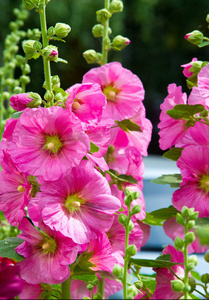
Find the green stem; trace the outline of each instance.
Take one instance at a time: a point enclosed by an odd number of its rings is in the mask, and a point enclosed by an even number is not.
[[[105,278],[101,278],[101,282],[100,280],[97,286],[97,292],[101,294],[102,298],[100,299],[105,299],[105,293],[104,292],[105,288],[104,290],[105,286]]]
[[[186,242],[185,244],[183,253],[184,255],[184,259],[185,271],[184,284],[187,285],[188,285],[189,281],[189,279],[188,272],[189,274],[188,265],[188,255],[187,250],[188,246]],[[185,236],[188,232],[188,220],[185,225]],[[188,299],[188,295],[189,293],[188,291],[184,291],[184,299]]]
[[[70,287],[71,285],[71,278],[72,280],[71,275],[68,279],[61,284],[62,290],[62,299],[71,299]]]
[[[40,3],[40,10],[39,10],[41,26],[42,38],[43,48],[47,47],[49,45],[47,33],[46,14],[46,9],[45,0],[41,0]],[[51,75],[50,62],[46,57],[43,57],[44,72],[45,76],[46,90],[48,91],[52,91]]]
[[[2,138],[3,132],[3,122],[4,106],[3,102],[4,98],[3,94],[4,90],[4,75],[2,75],[1,78],[1,82],[0,97],[0,139]]]
[[[108,51],[107,47],[108,33],[109,23],[109,19],[104,23],[103,24],[104,28],[103,31],[102,48],[102,61],[101,65],[103,65],[107,63],[108,59]],[[105,9],[109,10],[110,6],[110,0],[105,0]]]
[[[123,287],[123,293],[124,299],[127,299],[127,275],[128,269],[129,257],[128,257],[126,249],[127,249],[129,242],[129,225],[131,217],[130,205],[129,204],[128,211],[128,216],[127,223],[125,227],[125,248],[124,265],[124,270]]]

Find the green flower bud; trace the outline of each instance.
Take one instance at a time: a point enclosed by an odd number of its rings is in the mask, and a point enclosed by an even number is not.
[[[134,228],[134,224],[130,219],[129,224],[128,228],[130,234],[131,232]]]
[[[200,276],[202,277],[200,277],[201,281],[205,284],[209,283],[209,274],[207,273],[204,274]]]
[[[87,62],[87,63],[91,64],[98,63],[100,60],[101,62],[102,55],[103,54],[99,53],[92,49],[88,49],[90,50],[86,50],[83,54],[83,56]]]
[[[195,267],[195,263],[191,262],[189,263],[188,263],[187,267],[189,271],[193,270]]]
[[[191,288],[190,293],[191,293],[195,290],[196,286],[196,282],[194,278],[193,277],[189,277],[189,284]]]
[[[55,28],[52,26],[48,28],[47,32],[50,37],[54,35],[55,35]]]
[[[208,263],[209,263],[209,252],[207,252],[204,256],[205,261]]]
[[[16,45],[12,45],[9,50],[11,54],[15,54],[19,49],[20,48]]]
[[[54,86],[58,86],[59,88],[60,84],[60,79],[58,75],[55,75],[51,77],[51,81]]]
[[[206,18],[206,22],[209,23],[209,14],[207,14]]]
[[[113,0],[110,5],[110,10],[112,13],[116,13],[124,11],[123,10],[123,2],[119,0]]]
[[[141,281],[138,281],[134,282],[134,284],[138,290],[142,289],[143,287],[143,282]]]
[[[136,205],[134,206],[133,206],[132,210],[131,214],[132,212],[132,215],[140,213],[141,209],[141,205]]]
[[[18,28],[23,26],[24,24],[25,23],[21,20],[18,20],[16,23]]]
[[[188,213],[188,207],[184,206],[181,211],[182,216],[187,218],[189,214]]]
[[[98,38],[103,36],[103,30],[104,28],[102,24],[97,24],[93,26],[92,31],[93,34],[95,38]]]
[[[112,44],[111,45],[112,49],[113,49],[117,51],[119,51],[123,49],[128,45],[129,45],[130,41],[129,39],[124,37],[120,35],[116,36],[113,40]]]
[[[176,218],[177,223],[184,226],[185,224],[185,218],[179,213],[177,213]]]
[[[194,228],[195,224],[195,221],[191,220],[187,222],[189,223],[188,224],[187,223],[188,229],[190,229]]]
[[[34,99],[25,105],[28,107],[31,108],[36,108],[40,106],[42,102],[42,98],[41,97],[38,93],[30,92],[29,91],[28,96],[29,98]]]
[[[63,99],[63,95],[60,93],[58,93],[56,94],[54,99],[56,100],[54,101],[62,101]]]
[[[195,30],[185,35],[185,39],[193,44],[198,45],[202,43],[204,38],[204,37],[203,33],[198,30]]]
[[[198,212],[194,212],[190,214],[190,220],[196,220],[198,218],[199,212],[197,211]]]
[[[135,245],[133,244],[131,245],[129,245],[126,249],[126,254],[129,256],[133,256],[137,253],[137,249]]]
[[[195,234],[192,232],[188,232],[185,236],[185,241],[187,245],[193,243],[191,242],[195,241]]]
[[[51,91],[47,90],[44,96],[44,99],[48,102],[52,101],[54,99],[54,95]]]
[[[11,96],[10,97],[10,93],[5,91],[4,93],[3,91],[3,97],[5,100],[9,100]]]
[[[23,4],[26,9],[30,10],[38,6],[39,5],[39,1],[41,0],[23,0]]]
[[[34,40],[26,40],[24,41],[23,41],[22,45],[24,53],[29,56],[33,56],[36,52],[36,51],[33,46],[35,46],[33,45],[37,42]]]
[[[88,290],[92,290],[94,287],[94,285],[90,283],[91,284],[87,284],[87,288]]]
[[[47,58],[47,60],[54,61],[58,58],[58,51],[57,47],[49,45],[49,46],[46,47],[42,49],[41,54],[42,52],[43,57]]]
[[[35,42],[33,45],[34,50],[39,52],[39,50],[40,52],[42,48],[42,44],[40,42],[36,41]]]
[[[22,88],[18,86],[16,86],[13,90],[13,94],[17,94],[22,93]]]
[[[67,36],[71,30],[71,27],[68,25],[64,23],[56,23],[55,28],[55,32],[56,36],[60,38],[64,38],[67,37]]]
[[[104,23],[111,17],[111,13],[106,9],[101,9],[96,12],[97,17],[97,21],[100,23]]]
[[[128,219],[129,218],[125,215],[124,214],[120,214],[118,219],[119,223],[120,223],[124,226],[126,226]]]
[[[10,26],[11,31],[13,31],[17,30],[17,24],[16,23],[12,21],[12,22],[9,23],[9,28]]]
[[[29,64],[25,64],[21,66],[21,68],[25,75],[26,74],[27,74],[31,72],[31,69]]]
[[[28,84],[30,81],[30,77],[25,75],[22,75],[20,78],[20,82],[24,84]]]
[[[182,292],[184,288],[184,284],[181,280],[175,279],[177,280],[171,280],[171,282],[172,290],[176,292]]]
[[[198,263],[198,259],[196,255],[191,255],[190,257],[189,255],[188,262],[189,263],[194,263],[194,264],[196,267]]]
[[[191,288],[192,287],[188,284],[185,284],[184,289],[183,287],[183,292],[190,292]]]
[[[131,206],[129,205],[133,202],[134,198],[132,194],[131,194],[127,196],[125,196],[124,201],[124,202],[126,206]]]
[[[181,237],[176,237],[174,241],[174,246],[178,249],[182,249],[184,245],[184,243],[183,239],[179,238]]]
[[[138,295],[138,290],[135,285],[130,285],[132,286],[128,286],[127,291],[127,299],[134,299],[134,297]]]
[[[113,271],[112,272],[115,277],[119,278],[123,278],[124,271],[123,267],[117,264],[115,264],[113,268]]]

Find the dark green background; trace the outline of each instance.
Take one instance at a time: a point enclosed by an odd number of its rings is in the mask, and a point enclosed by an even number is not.
[[[145,92],[145,98],[144,103],[147,110],[147,116],[152,122],[154,127],[152,140],[149,147],[149,154],[161,154],[158,143],[157,124],[159,121],[160,105],[167,94],[167,86],[171,83],[175,83],[183,86],[183,91],[188,92],[180,65],[191,61],[194,56],[201,60],[208,60],[209,48],[207,47],[201,49],[185,41],[184,36],[187,33],[195,29],[202,30],[207,37],[209,33],[205,19],[209,9],[209,0],[124,0],[124,11],[118,14],[114,14],[110,21],[110,25],[113,32],[111,37],[121,34],[129,38],[131,42],[129,46],[121,52],[111,52],[109,56],[109,61],[117,60],[121,62],[125,68],[129,68],[132,72],[138,75],[144,84]],[[63,22],[69,24],[72,30],[66,40],[66,44],[58,42],[53,42],[59,49],[59,56],[64,59],[68,60],[68,65],[60,63],[52,63],[52,75],[59,74],[62,84],[62,88],[66,89],[73,84],[81,81],[84,73],[91,67],[97,65],[87,65],[81,54],[87,49],[92,48],[97,51],[101,51],[101,43],[100,39],[95,39],[92,35],[91,30],[96,21],[96,11],[104,6],[104,0],[51,0],[47,7],[47,13],[48,27],[53,25],[57,22]],[[14,7],[18,7],[21,1],[7,0],[0,0],[0,48],[1,54],[3,49],[3,41],[5,36],[9,33],[8,22],[15,19],[12,11]],[[33,91],[43,94],[43,71],[41,58],[40,60],[30,62],[32,69],[33,78],[31,82],[28,86],[28,91]],[[24,28],[30,28],[39,27],[39,15],[31,10],[30,17],[26,23]],[[2,63],[0,55],[0,62]]]

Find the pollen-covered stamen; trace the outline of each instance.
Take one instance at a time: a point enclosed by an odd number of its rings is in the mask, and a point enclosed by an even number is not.
[[[20,192],[24,192],[26,189],[21,185],[19,186],[18,186],[17,190]]]
[[[209,175],[202,175],[200,181],[199,180],[200,188],[206,191],[207,192],[209,192]]]
[[[74,109],[78,109],[80,107],[80,103],[78,101],[74,101],[72,105],[73,110]]]
[[[46,238],[45,236],[43,243],[41,245],[42,251],[43,249],[44,254],[51,253],[55,253],[57,247],[56,242],[53,238],[47,236]]]
[[[80,206],[84,203],[85,203],[85,200],[81,198],[76,194],[72,194],[74,195],[69,195],[66,200],[65,202],[65,206],[70,213],[72,214],[76,211],[80,210]]]
[[[54,143],[50,142],[52,143],[48,143],[46,146],[47,149],[52,150],[56,147],[55,146]]]
[[[53,153],[56,153],[61,150],[61,149],[63,145],[58,135],[53,136],[49,135],[45,136],[45,142],[44,147],[47,151],[48,150]]]
[[[114,88],[112,84],[109,85],[105,87],[103,87],[103,92],[107,99],[107,100],[115,102],[113,101],[116,101],[116,96],[119,92],[119,90],[115,88]]]

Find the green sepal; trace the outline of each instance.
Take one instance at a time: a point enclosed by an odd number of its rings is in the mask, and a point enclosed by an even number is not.
[[[165,174],[167,175],[163,175],[155,179],[151,180],[152,183],[161,184],[163,185],[168,184],[173,188],[177,188],[180,187],[180,183],[182,182],[182,178],[181,174]]]
[[[204,41],[196,46],[200,47],[198,48],[201,48],[209,45],[209,41]]]
[[[50,39],[63,42],[66,43],[66,41],[61,38],[53,36],[51,36]]]
[[[15,250],[16,247],[23,243],[23,240],[18,238],[19,237],[11,237],[9,238],[5,238],[5,239],[0,241],[0,256],[2,257],[6,257],[12,259],[16,261],[20,261],[24,259],[24,257],[18,254]]]
[[[68,61],[61,58],[56,58],[58,59],[54,60],[56,63],[61,62],[67,64],[68,64]]]
[[[14,112],[11,117],[13,119],[19,119],[21,115],[23,112],[24,111],[17,111],[19,112]]]
[[[116,125],[118,125],[122,130],[126,132],[133,131],[142,132],[141,127],[137,124],[128,119],[124,119],[126,120],[119,121],[115,121]]]
[[[163,157],[171,160],[176,161],[180,158],[183,148],[173,147],[172,148],[163,154]]]

